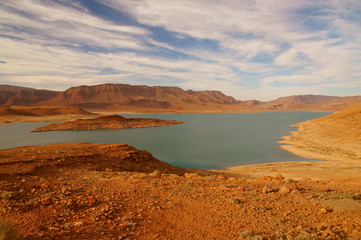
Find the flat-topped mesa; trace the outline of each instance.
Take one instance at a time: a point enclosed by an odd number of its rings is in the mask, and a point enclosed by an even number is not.
[[[41,127],[32,130],[32,132],[59,131],[63,131],[86,130],[109,129],[118,129],[133,128],[152,127],[167,126],[181,124],[185,122],[174,120],[166,120],[147,118],[125,118],[121,116],[117,115],[110,115],[106,116],[102,116],[92,119],[79,119],[72,121],[68,121],[63,123],[51,124]]]

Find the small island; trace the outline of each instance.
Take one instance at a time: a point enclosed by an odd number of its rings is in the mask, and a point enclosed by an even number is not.
[[[62,123],[57,123],[51,124],[37,128],[32,130],[32,132],[59,131],[68,131],[87,130],[110,129],[120,129],[133,128],[154,127],[175,125],[179,124],[183,124],[185,122],[174,120],[166,120],[147,118],[125,118],[121,116],[117,115],[108,115],[106,116],[102,116],[92,119],[78,119],[73,121],[69,121]]]

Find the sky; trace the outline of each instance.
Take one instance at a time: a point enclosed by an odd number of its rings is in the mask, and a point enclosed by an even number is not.
[[[195,90],[218,90],[239,100],[256,99],[266,101],[282,96],[312,94],[346,96],[361,95],[361,0],[137,0],[1,0],[0,5],[0,84],[6,84],[56,90],[64,90],[73,86],[109,83],[118,83],[155,86],[173,86]]]

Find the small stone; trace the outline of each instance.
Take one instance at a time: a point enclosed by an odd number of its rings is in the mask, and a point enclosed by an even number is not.
[[[272,177],[270,176],[264,176],[260,179],[262,179],[266,181],[270,181],[268,182],[272,181]]]
[[[197,178],[200,176],[196,173],[186,173],[183,175],[187,178]]]
[[[159,170],[157,170],[153,171],[150,175],[151,177],[156,178],[160,178],[161,176],[161,174]]]
[[[46,184],[44,183],[39,186],[43,189],[48,189],[50,187]]]
[[[88,196],[88,203],[91,205],[95,204],[97,200],[96,199],[94,196]]]
[[[295,194],[300,193],[299,190],[295,189],[294,188],[291,192],[291,194]]]
[[[281,186],[279,189],[279,193],[283,194],[287,194],[291,192],[291,189],[288,187],[284,185],[285,186]]]
[[[50,205],[53,201],[54,200],[50,197],[44,197],[46,198],[42,199],[41,203],[44,205]]]
[[[284,177],[283,176],[279,174],[279,175],[276,176],[276,179],[280,181],[283,181],[284,179]]]
[[[228,198],[225,200],[233,204],[240,204],[243,202],[241,200],[233,198]]]
[[[329,207],[324,207],[326,208],[321,208],[319,212],[322,213],[328,213],[333,211],[333,209]]]
[[[1,198],[6,199],[14,199],[18,197],[18,196],[15,192],[7,191],[1,191],[0,194],[1,194]]]
[[[323,238],[330,237],[333,239],[336,235],[335,232],[330,229],[325,230],[322,234],[322,236]]]
[[[79,222],[75,222],[74,221],[73,226],[77,227],[80,226],[81,226],[85,223],[82,221],[77,221]]]
[[[262,189],[262,193],[267,193],[274,192],[274,189],[271,188],[267,186],[264,186]]]

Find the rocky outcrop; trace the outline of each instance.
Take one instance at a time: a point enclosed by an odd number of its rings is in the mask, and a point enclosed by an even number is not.
[[[135,128],[150,127],[167,126],[179,124],[185,123],[184,122],[173,120],[165,120],[146,118],[126,118],[116,115],[111,115],[109,116],[103,116],[93,119],[79,119],[74,121],[70,121],[58,124],[51,124],[41,127],[32,130],[32,132],[57,131],[76,130],[85,130],[108,129],[116,129]]]

